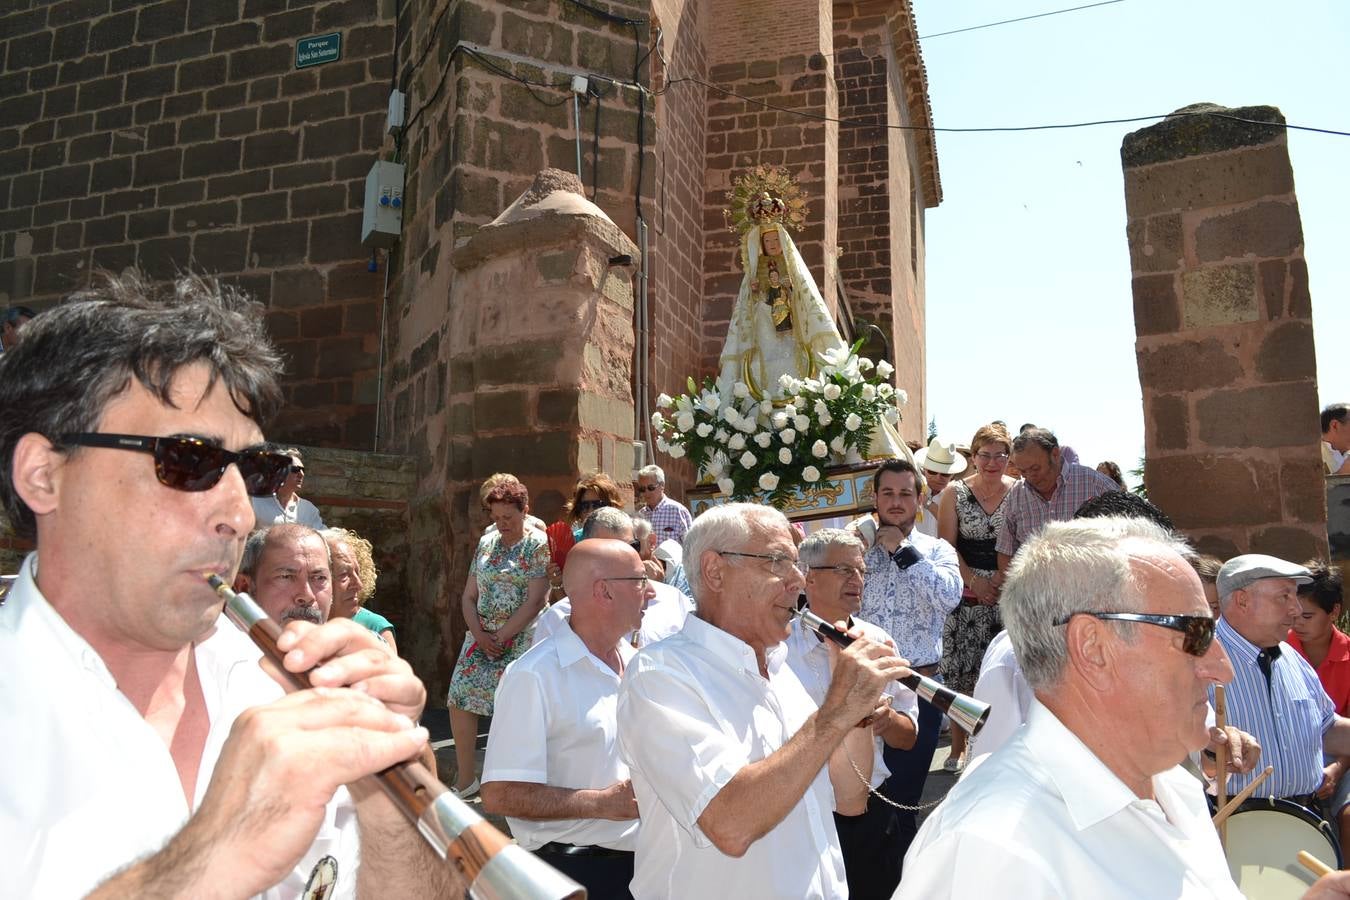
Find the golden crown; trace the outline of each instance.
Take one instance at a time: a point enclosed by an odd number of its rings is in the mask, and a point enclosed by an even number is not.
[[[723,213],[730,229],[742,236],[753,227],[776,223],[790,230],[799,230],[804,223],[806,202],[799,187],[793,177],[780,167],[761,165],[735,179],[727,197],[728,206]]]

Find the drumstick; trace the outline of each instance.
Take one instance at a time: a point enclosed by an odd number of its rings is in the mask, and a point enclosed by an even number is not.
[[[1227,775],[1226,771],[1228,752],[1227,740],[1225,739],[1215,753],[1216,765],[1216,805],[1222,809],[1226,806],[1227,794]],[[1217,728],[1227,736],[1224,730],[1226,723],[1226,709],[1223,684],[1215,684],[1215,723]],[[1215,819],[1221,848],[1226,846],[1226,816]]]
[[[1335,871],[1334,869],[1307,851],[1300,850],[1297,855],[1297,859],[1299,863],[1312,872],[1319,878]]]
[[[1212,819],[1216,827],[1222,828],[1224,821],[1246,800],[1252,795],[1257,787],[1273,773],[1273,766],[1268,766],[1250,784],[1217,810]]]

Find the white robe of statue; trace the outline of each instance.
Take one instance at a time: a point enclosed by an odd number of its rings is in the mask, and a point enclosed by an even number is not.
[[[733,310],[719,364],[718,393],[725,398],[732,397],[735,383],[742,380],[756,399],[782,400],[779,379],[785,374],[800,380],[816,376],[827,351],[843,356],[849,349],[838,331],[812,277],[785,228],[775,224],[748,228],[743,239],[742,255],[745,271]],[[873,459],[900,456],[913,459],[893,426],[883,421],[871,436],[867,457]],[[765,294],[776,287],[783,288],[792,328],[780,331],[775,325],[774,311]],[[781,252],[774,255],[775,243]]]

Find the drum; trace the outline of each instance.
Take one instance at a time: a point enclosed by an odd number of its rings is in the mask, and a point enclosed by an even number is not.
[[[1335,868],[1340,868],[1342,862],[1338,843],[1330,825],[1308,809],[1289,801],[1269,798],[1253,798],[1243,803],[1227,820],[1226,856],[1233,879],[1248,900],[1281,900],[1299,898],[1317,878],[1297,861],[1298,851],[1305,850]]]

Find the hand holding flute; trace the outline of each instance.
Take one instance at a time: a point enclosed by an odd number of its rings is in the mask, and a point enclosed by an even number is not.
[[[292,693],[281,701],[241,715],[234,730],[269,726],[279,710],[293,709],[300,714],[299,722],[280,719],[277,736],[240,740],[241,752],[297,747],[307,767],[274,786],[273,806],[287,809],[293,795],[312,787],[318,820],[298,815],[293,837],[303,853],[322,820],[325,805],[338,785],[348,784],[357,803],[362,839],[376,834],[383,841],[377,852],[363,852],[358,875],[362,896],[460,896],[467,888],[474,897],[511,898],[571,898],[585,896],[578,886],[508,840],[452,794],[412,757],[426,744],[426,730],[414,726],[411,717],[420,714],[426,692],[406,662],[386,652],[372,633],[345,619],[316,626],[294,622],[283,631],[245,594],[237,594],[213,575],[210,583],[227,602],[225,613],[263,649],[265,668]],[[325,754],[307,745],[313,739],[342,745]],[[253,752],[253,765],[267,762]]]

